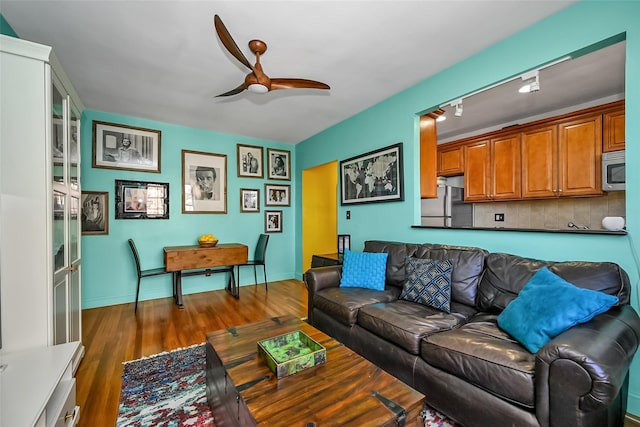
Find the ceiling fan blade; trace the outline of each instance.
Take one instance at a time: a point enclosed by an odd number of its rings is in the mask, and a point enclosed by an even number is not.
[[[237,59],[244,65],[253,71],[253,67],[244,55],[235,42],[219,16],[216,14],[214,17],[214,24],[219,38],[228,51]]]
[[[246,89],[247,87],[245,83],[244,83],[239,86],[227,92],[220,94],[215,97],[218,97],[231,96],[239,93]]]
[[[271,90],[294,88],[326,89],[330,89],[330,86],[324,83],[312,80],[292,78],[271,78]]]

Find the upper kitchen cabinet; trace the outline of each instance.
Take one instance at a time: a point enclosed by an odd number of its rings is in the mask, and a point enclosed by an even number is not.
[[[501,135],[488,139],[469,143],[464,145],[464,161],[465,201],[469,202],[474,201],[512,200],[519,199],[521,195],[520,176],[520,136],[518,132],[506,135]]]
[[[625,107],[624,102],[620,102],[613,108],[609,111],[605,111],[603,115],[603,126],[604,130],[603,137],[603,152],[621,151],[625,149]]]
[[[437,146],[437,154],[438,176],[451,176],[462,175],[464,172],[464,146],[460,144],[442,144]]]
[[[0,225],[3,235],[0,244],[0,265],[2,317],[2,350],[11,351],[52,345],[81,340],[81,311],[80,188],[80,118],[83,106],[50,47],[2,35],[0,39],[0,82],[2,90],[0,101],[1,138],[0,153]],[[73,369],[77,368],[83,349],[80,345],[79,353],[74,356]]]

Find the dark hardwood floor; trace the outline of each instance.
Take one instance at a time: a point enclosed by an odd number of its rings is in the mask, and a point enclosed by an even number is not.
[[[85,355],[77,371],[77,403],[80,407],[80,427],[114,426],[117,417],[123,368],[122,362],[205,342],[205,333],[289,313],[302,318],[307,315],[307,293],[303,282],[294,279],[269,283],[269,292],[262,284],[241,287],[239,301],[223,290],[184,295],[184,309],[179,309],[173,302],[172,297],[140,302],[135,316],[133,303],[83,310],[82,314]]]

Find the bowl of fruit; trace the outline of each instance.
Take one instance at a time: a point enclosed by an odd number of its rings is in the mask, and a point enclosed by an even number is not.
[[[212,247],[216,246],[218,242],[218,238],[215,237],[211,234],[203,234],[199,237],[198,242],[199,246],[207,248],[208,247]]]

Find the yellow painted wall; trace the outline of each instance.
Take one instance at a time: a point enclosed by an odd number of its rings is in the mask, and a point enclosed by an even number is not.
[[[310,268],[312,254],[337,253],[337,185],[338,169],[337,160],[329,163],[303,170],[302,175],[302,245],[303,255],[302,262],[303,272]]]

